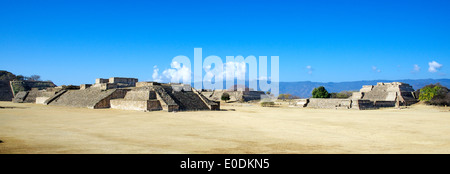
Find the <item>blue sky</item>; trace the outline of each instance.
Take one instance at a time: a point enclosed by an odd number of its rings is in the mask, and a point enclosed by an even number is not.
[[[122,77],[135,77],[142,81],[152,80],[153,69],[155,65],[162,71],[170,68],[171,59],[178,55],[184,55],[193,59],[194,48],[202,48],[204,57],[211,55],[217,55],[225,60],[225,56],[279,56],[280,64],[280,81],[306,81],[331,82],[384,79],[389,80],[402,79],[449,78],[450,50],[450,1],[416,0],[394,1],[337,1],[202,1],[89,1],[10,1],[0,0],[0,69],[23,75],[39,74],[45,80],[53,80],[57,85],[72,84],[94,83],[95,78]]]

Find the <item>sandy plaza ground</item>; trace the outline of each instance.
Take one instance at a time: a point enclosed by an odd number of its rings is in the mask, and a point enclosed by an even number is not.
[[[298,108],[284,106],[276,107],[261,107],[256,104],[227,103],[221,105],[222,111],[175,112],[158,111],[150,112],[130,111],[111,109],[92,109],[22,103],[0,102],[0,154],[119,154],[123,153],[130,154],[170,154],[174,153],[191,154],[201,153],[228,154],[244,153],[259,154],[275,153],[304,154],[315,154],[319,153],[334,154],[361,153],[365,154],[378,153],[388,154],[395,153],[450,153],[450,108],[427,106],[420,104],[401,109],[392,108],[375,110],[345,110]]]

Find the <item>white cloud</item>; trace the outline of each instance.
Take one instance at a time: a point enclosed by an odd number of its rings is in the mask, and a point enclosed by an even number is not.
[[[246,77],[246,63],[244,62],[226,62],[223,66],[222,72],[218,74],[218,76],[222,76],[224,79],[229,80],[237,79],[240,80],[244,80]],[[205,80],[210,81],[214,76],[213,72],[211,72],[211,65],[208,65],[204,68],[206,72],[205,76]]]
[[[438,71],[438,69],[439,69],[444,65],[437,63],[439,62],[433,61],[428,63],[429,67],[428,71],[434,73]]]
[[[185,82],[190,82],[191,80],[191,72],[190,68],[183,65],[183,67],[182,68],[179,62],[173,61],[171,64],[171,69],[167,69],[163,71],[163,74],[166,78],[170,79],[171,82],[181,82],[181,80]]]
[[[372,66],[372,70],[378,73],[382,71],[375,66]]]
[[[176,69],[180,69],[181,67],[180,63],[179,63],[175,61],[174,61],[172,62],[171,63],[171,67]]]
[[[171,63],[171,68],[167,69],[162,72],[162,75],[159,74],[159,70],[156,65],[152,68],[154,68],[152,77],[154,81],[161,82],[161,81],[180,82],[180,83],[185,82],[190,82],[191,80],[191,73],[192,75],[190,68],[184,65],[182,67],[181,64],[175,61],[174,61],[172,62]]]
[[[224,65],[223,74],[225,79],[229,80],[233,80],[232,76],[233,77],[239,79],[237,80],[241,80],[245,79],[246,71],[246,63],[244,62],[226,62]]]
[[[152,77],[154,81],[169,81],[176,82],[179,80],[186,80],[190,81],[192,73],[191,70],[183,65],[183,68],[180,63],[173,61],[175,62],[171,62],[171,68],[165,70],[161,73],[159,73],[159,69],[155,64]],[[244,62],[227,62],[223,64],[223,71],[218,75],[227,80],[231,80],[235,79],[242,80],[256,80],[254,79],[246,79],[246,74],[248,73],[246,69],[247,64]],[[213,69],[211,65],[204,66],[205,73],[204,80],[209,81],[214,77]],[[261,76],[257,78],[260,80],[269,80],[272,78],[265,76]],[[309,71],[312,71],[311,67]]]
[[[313,71],[312,66],[308,65],[307,64],[306,68],[308,71],[307,72],[308,74],[312,74]]]
[[[153,74],[152,75],[153,81],[159,82],[162,81],[161,76],[159,74],[159,70],[156,65],[153,67]]]

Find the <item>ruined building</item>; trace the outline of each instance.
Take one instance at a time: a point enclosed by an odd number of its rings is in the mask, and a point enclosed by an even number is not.
[[[401,82],[383,83],[380,82],[375,85],[367,85],[363,86],[359,92],[354,92],[352,96],[352,100],[358,100],[360,99],[373,101],[375,106],[383,107],[384,106],[389,107],[396,106],[407,106],[412,104],[417,103],[418,96],[415,96],[413,87],[408,84],[402,83]]]
[[[417,97],[414,93],[414,89],[408,84],[403,83],[399,82],[393,82],[391,83],[377,83],[377,85],[367,85],[363,86],[359,92],[354,92],[351,98],[345,99],[330,99],[316,98],[304,99],[298,102],[300,106],[305,107],[318,108],[337,109],[341,108],[346,109],[358,109],[362,110],[367,109],[373,109],[385,107],[391,107],[408,106],[418,102]]]
[[[255,90],[244,85],[235,85],[233,86],[232,86],[228,89],[204,90],[203,89],[201,93],[209,99],[212,100],[219,101],[224,93],[228,93],[230,96],[230,100],[228,100],[232,102],[235,101],[244,101],[259,100],[261,99],[261,95],[265,95],[265,91],[255,91]]]
[[[111,108],[129,110],[152,111],[158,110],[175,111],[206,110],[220,110],[220,103],[212,101],[204,96],[189,85],[183,84],[167,84],[152,82],[138,82],[138,79],[132,78],[123,78],[113,77],[108,79],[96,79],[96,84],[83,84],[76,88],[66,88],[58,87],[41,90],[35,89],[28,91],[19,92],[13,100],[13,102],[26,103],[36,103],[48,105],[56,105],[78,107],[85,107],[94,109],[105,108]]]
[[[149,111],[156,110],[179,111],[198,110],[220,110],[220,103],[212,101],[207,98],[193,88],[189,85],[183,84],[165,84],[154,82],[138,82],[135,88],[128,92],[123,99],[119,99],[111,100],[111,108],[123,109],[128,110],[145,110]]]

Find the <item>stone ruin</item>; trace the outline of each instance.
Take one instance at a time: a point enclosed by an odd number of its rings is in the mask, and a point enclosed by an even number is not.
[[[65,88],[61,87],[49,88],[42,90],[35,89],[28,91],[21,91],[14,97],[13,102],[22,103],[37,103],[47,105],[54,105],[78,107],[85,107],[94,109],[105,108],[112,108],[128,110],[153,111],[157,110],[176,111],[207,110],[220,110],[220,103],[212,101],[204,96],[189,85],[183,84],[168,84],[153,82],[138,82],[138,79],[132,78],[121,78],[113,77],[108,79],[96,79],[96,83],[92,85],[87,84],[83,84],[74,88],[70,86]]]
[[[36,96],[41,95],[45,95],[43,96],[50,95],[51,94],[36,94],[40,90],[53,87],[57,86],[52,83],[54,82],[46,81],[39,81],[17,80],[11,80],[13,81],[5,80],[0,80],[0,101],[13,101],[15,96],[20,96],[15,100],[18,102],[24,102],[19,98],[25,99],[26,96],[29,96],[26,102],[35,102]]]
[[[95,84],[84,84],[80,85],[80,89],[86,89],[90,87],[94,87],[99,88],[104,90],[111,89],[119,88],[134,87],[138,81],[138,79],[134,78],[114,77],[112,77],[108,79],[98,78],[96,79]]]
[[[295,102],[294,101],[294,105],[302,107],[318,108],[331,109],[358,109],[362,110],[369,109],[373,109],[385,107],[393,107],[408,106],[414,104],[418,102],[418,96],[415,96],[414,89],[408,84],[399,82],[385,83],[380,82],[375,85],[364,85],[359,92],[354,92],[350,98],[346,99],[327,99],[319,98],[301,99]]]
[[[224,93],[228,93],[230,96],[230,102],[243,101],[245,102],[253,100],[259,100],[261,99],[261,95],[266,95],[264,91],[256,91],[252,88],[249,88],[243,85],[234,85],[229,88],[230,89],[203,90],[200,92],[209,99],[211,100],[220,101],[222,96]]]
[[[382,107],[387,106],[385,107],[402,106],[408,106],[418,102],[417,100],[418,96],[415,96],[414,89],[408,84],[399,82],[385,83],[380,82],[375,85],[367,85],[363,86],[359,92],[354,92],[351,98],[354,100],[369,100],[374,102],[374,105]]]
[[[13,101],[11,100],[15,97],[14,96],[12,89],[10,85],[10,82],[7,80],[0,80],[0,101]]]
[[[119,99],[111,100],[111,108],[123,109],[128,110],[137,110],[150,111],[157,110],[178,111],[201,110],[220,110],[220,102],[214,102],[208,99],[189,85],[185,84],[166,84],[154,82],[137,82],[136,87],[129,91],[123,99]]]

